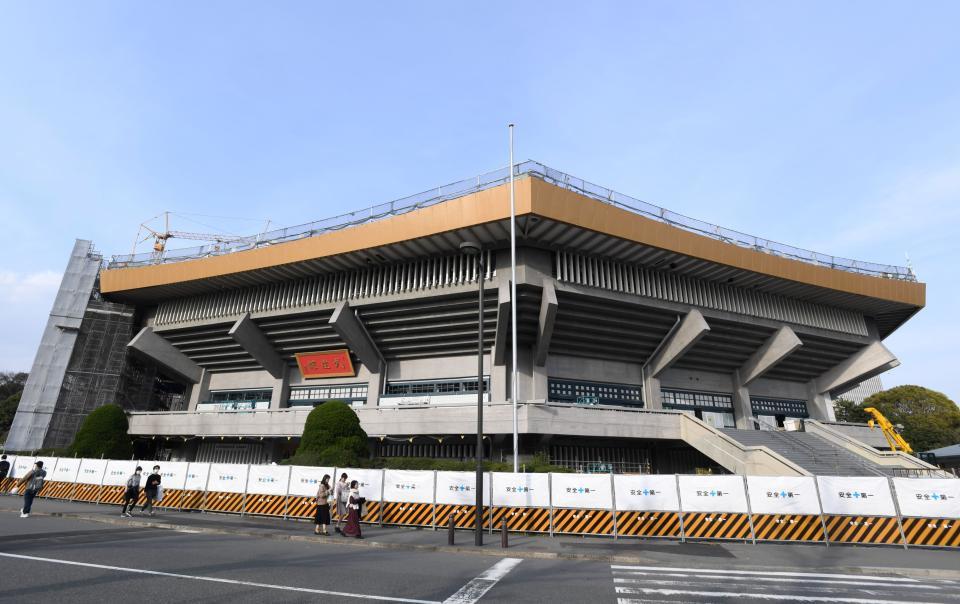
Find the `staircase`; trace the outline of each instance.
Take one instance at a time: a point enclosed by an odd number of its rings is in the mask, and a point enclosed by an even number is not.
[[[723,429],[722,432],[746,446],[765,446],[814,475],[853,476],[877,476],[898,475],[896,469],[877,465],[819,436],[803,432],[793,432]]]

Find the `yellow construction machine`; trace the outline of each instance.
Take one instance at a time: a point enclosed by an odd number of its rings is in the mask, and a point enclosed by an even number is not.
[[[892,451],[902,451],[908,454],[912,454],[913,450],[909,443],[900,435],[896,427],[878,410],[872,407],[862,409],[873,417],[867,422],[871,428],[879,426],[889,444]]]

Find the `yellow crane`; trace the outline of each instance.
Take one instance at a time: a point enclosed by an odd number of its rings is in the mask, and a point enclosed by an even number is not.
[[[878,410],[872,407],[862,409],[871,415],[873,419],[868,420],[868,425],[872,428],[878,425],[882,431],[886,439],[890,446],[891,450],[896,451],[900,450],[908,454],[912,454],[913,450],[909,443],[901,436],[894,425]]]

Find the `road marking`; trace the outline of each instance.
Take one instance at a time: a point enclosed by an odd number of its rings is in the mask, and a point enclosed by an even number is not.
[[[727,583],[759,581],[796,584],[802,582],[803,585],[812,584],[835,585],[854,585],[876,587],[903,587],[913,589],[942,589],[938,586],[915,584],[905,585],[883,581],[814,579],[804,577],[800,578],[774,577],[758,577],[754,576],[741,578],[710,574],[655,573],[634,571],[630,572],[620,572],[614,571],[614,583],[631,583],[652,582],[645,579],[631,579],[620,576],[625,574],[631,576],[649,576],[659,580],[665,577],[714,579],[714,584],[720,582]],[[850,575],[850,579],[858,579],[859,575]]]
[[[902,604],[902,600],[880,600],[873,598],[834,597],[819,595],[808,596],[793,594],[772,594],[766,593],[732,592],[702,591],[654,588],[636,588],[616,587],[616,594],[654,594],[662,596],[690,596],[707,597],[715,599],[722,598],[754,599],[784,601],[819,602],[832,602],[850,604]],[[626,598],[618,598],[618,604],[627,604],[639,601]],[[912,604],[923,604],[917,601]]]
[[[413,604],[443,604],[436,601],[423,600],[342,592],[254,582],[205,576],[199,576],[142,569],[129,568],[80,562],[23,555],[0,552],[0,556],[10,558],[75,566],[173,578],[186,579],[261,588],[353,598],[359,599],[398,602]]]
[[[474,579],[469,582],[454,594],[445,600],[442,604],[473,604],[478,601],[501,579],[523,560],[515,558],[505,558]]]
[[[638,566],[611,565],[611,570],[676,572],[691,573],[702,573],[736,575],[757,575],[783,577],[822,578],[847,579],[851,578],[864,579],[871,579],[886,582],[909,583],[917,583],[917,579],[884,576],[864,575],[788,572],[758,571],[730,570],[672,567]]]

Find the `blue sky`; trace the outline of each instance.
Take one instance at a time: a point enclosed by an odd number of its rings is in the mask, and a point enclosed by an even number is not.
[[[849,2],[340,3],[164,2],[2,3],[0,13],[0,207],[7,226],[0,248],[0,370],[28,370],[74,237],[92,239],[105,254],[128,253],[140,222],[166,210],[248,219],[194,218],[232,232],[256,232],[268,217],[275,226],[296,224],[389,200],[506,165],[506,123],[517,122],[517,154],[703,220],[818,251],[882,263],[903,264],[908,253],[921,279],[928,283],[928,307],[886,342],[904,365],[884,376],[885,384],[919,383],[960,399],[956,313],[960,212],[960,52],[960,4],[952,2]],[[184,230],[206,231],[202,225],[180,223]]]

